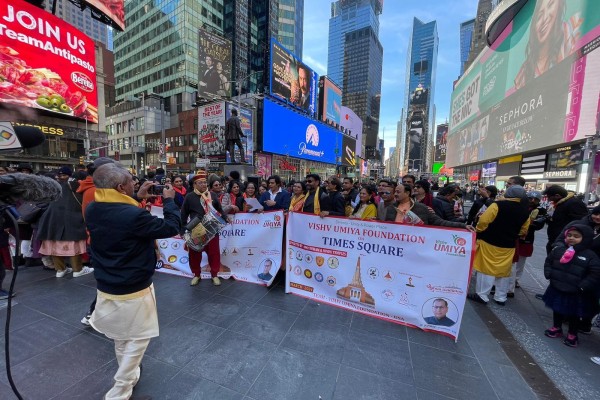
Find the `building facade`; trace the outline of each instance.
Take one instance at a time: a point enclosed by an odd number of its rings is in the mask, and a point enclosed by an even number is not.
[[[473,30],[471,43],[468,57],[463,72],[471,65],[473,61],[487,45],[485,34],[485,27],[488,17],[495,7],[499,4],[501,0],[479,0]]]
[[[435,90],[437,59],[439,40],[437,32],[437,22],[433,21],[426,23],[414,17],[407,55],[407,59],[405,83],[405,95],[403,101],[403,107],[406,112],[403,128],[404,146],[400,159],[401,169],[410,168],[419,172],[428,172],[431,166],[435,115],[433,102]]]
[[[471,19],[460,24],[460,77],[464,73],[466,64],[469,57],[473,34],[475,26],[475,19]]]
[[[328,60],[327,73],[328,77],[340,86],[343,82],[344,72],[345,43],[346,33],[361,29],[366,27],[370,27],[377,38],[379,33],[379,16],[382,12],[383,0],[339,0],[331,3],[331,17],[329,21],[328,52]]]
[[[105,45],[108,50],[112,51],[113,36],[113,32],[111,28],[99,21],[91,17],[91,13],[89,9],[82,10],[77,6],[68,0],[45,1],[45,10],[51,13],[54,1],[56,1],[56,16],[62,19],[87,35],[94,40],[100,42]]]
[[[383,162],[378,147],[378,138],[383,56],[383,48],[378,38],[379,30],[379,16],[382,11],[383,2],[375,0],[341,0],[332,3],[331,18],[329,22],[328,77],[342,87],[342,104],[353,110],[363,122],[362,143],[365,147],[364,158]]]
[[[279,0],[278,25],[278,33],[277,40],[287,49],[294,54],[300,59],[302,59],[303,47],[303,32],[304,10],[304,0]]]
[[[165,107],[167,111],[180,112],[191,108],[196,99],[199,69],[198,52],[198,31],[199,27],[212,28],[220,32],[223,22],[224,0],[207,1],[195,0],[183,2],[176,0],[166,0],[159,2],[150,2],[143,0],[132,0],[125,3],[126,27],[125,32],[116,32],[114,40],[115,59],[116,101],[124,101],[143,94],[157,93],[166,98]]]

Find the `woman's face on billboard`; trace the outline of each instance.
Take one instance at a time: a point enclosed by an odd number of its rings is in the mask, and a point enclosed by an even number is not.
[[[542,43],[546,41],[552,31],[559,13],[560,1],[558,0],[539,0],[540,3],[538,7],[537,18],[534,22],[538,41]]]

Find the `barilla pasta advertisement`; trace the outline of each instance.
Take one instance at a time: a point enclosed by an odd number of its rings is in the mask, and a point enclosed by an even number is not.
[[[457,339],[463,315],[474,249],[474,234],[465,230],[397,224],[341,218],[322,218],[318,216],[300,213],[289,213],[286,234],[286,292],[396,323],[442,334]]]
[[[96,82],[95,49],[92,39],[62,20],[43,10],[20,0],[0,3],[0,102],[34,108],[54,113],[58,116],[82,118],[93,123],[98,123],[98,106]]]

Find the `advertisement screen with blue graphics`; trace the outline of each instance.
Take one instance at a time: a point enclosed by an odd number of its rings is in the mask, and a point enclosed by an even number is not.
[[[341,133],[321,123],[311,119],[269,100],[265,98],[264,103],[263,134],[263,151],[309,160],[318,161],[332,164],[336,163],[336,150],[341,153],[342,141]]]

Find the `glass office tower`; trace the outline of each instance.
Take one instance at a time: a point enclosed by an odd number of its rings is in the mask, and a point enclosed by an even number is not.
[[[470,50],[471,46],[473,33],[475,26],[475,19],[471,19],[460,24],[460,76],[462,76],[465,70],[465,66],[469,57]]]
[[[405,88],[405,94],[403,104],[406,115],[404,128],[402,148],[404,149],[401,160],[401,167],[416,169],[421,173],[428,169],[432,156],[433,145],[432,140],[434,134],[435,108],[433,102],[435,91],[435,82],[439,41],[436,20],[426,23],[414,17],[412,30],[407,53],[407,58]],[[415,123],[420,119],[422,124],[418,145],[420,149],[416,155],[409,155],[410,141],[408,137],[412,130],[407,127],[412,119]]]
[[[116,95],[117,101],[130,99],[144,93],[156,93],[166,98],[165,107],[168,111],[179,112],[190,108],[195,101],[198,82],[198,29],[202,27],[221,32],[223,21],[223,0],[214,0],[210,2],[199,0],[180,1],[176,0],[133,0],[125,2],[126,28],[125,32],[115,32],[114,39],[115,61]]]
[[[303,39],[304,4],[304,0],[279,0],[278,27],[278,35],[277,39],[283,46],[294,54],[300,59],[302,59]]]

